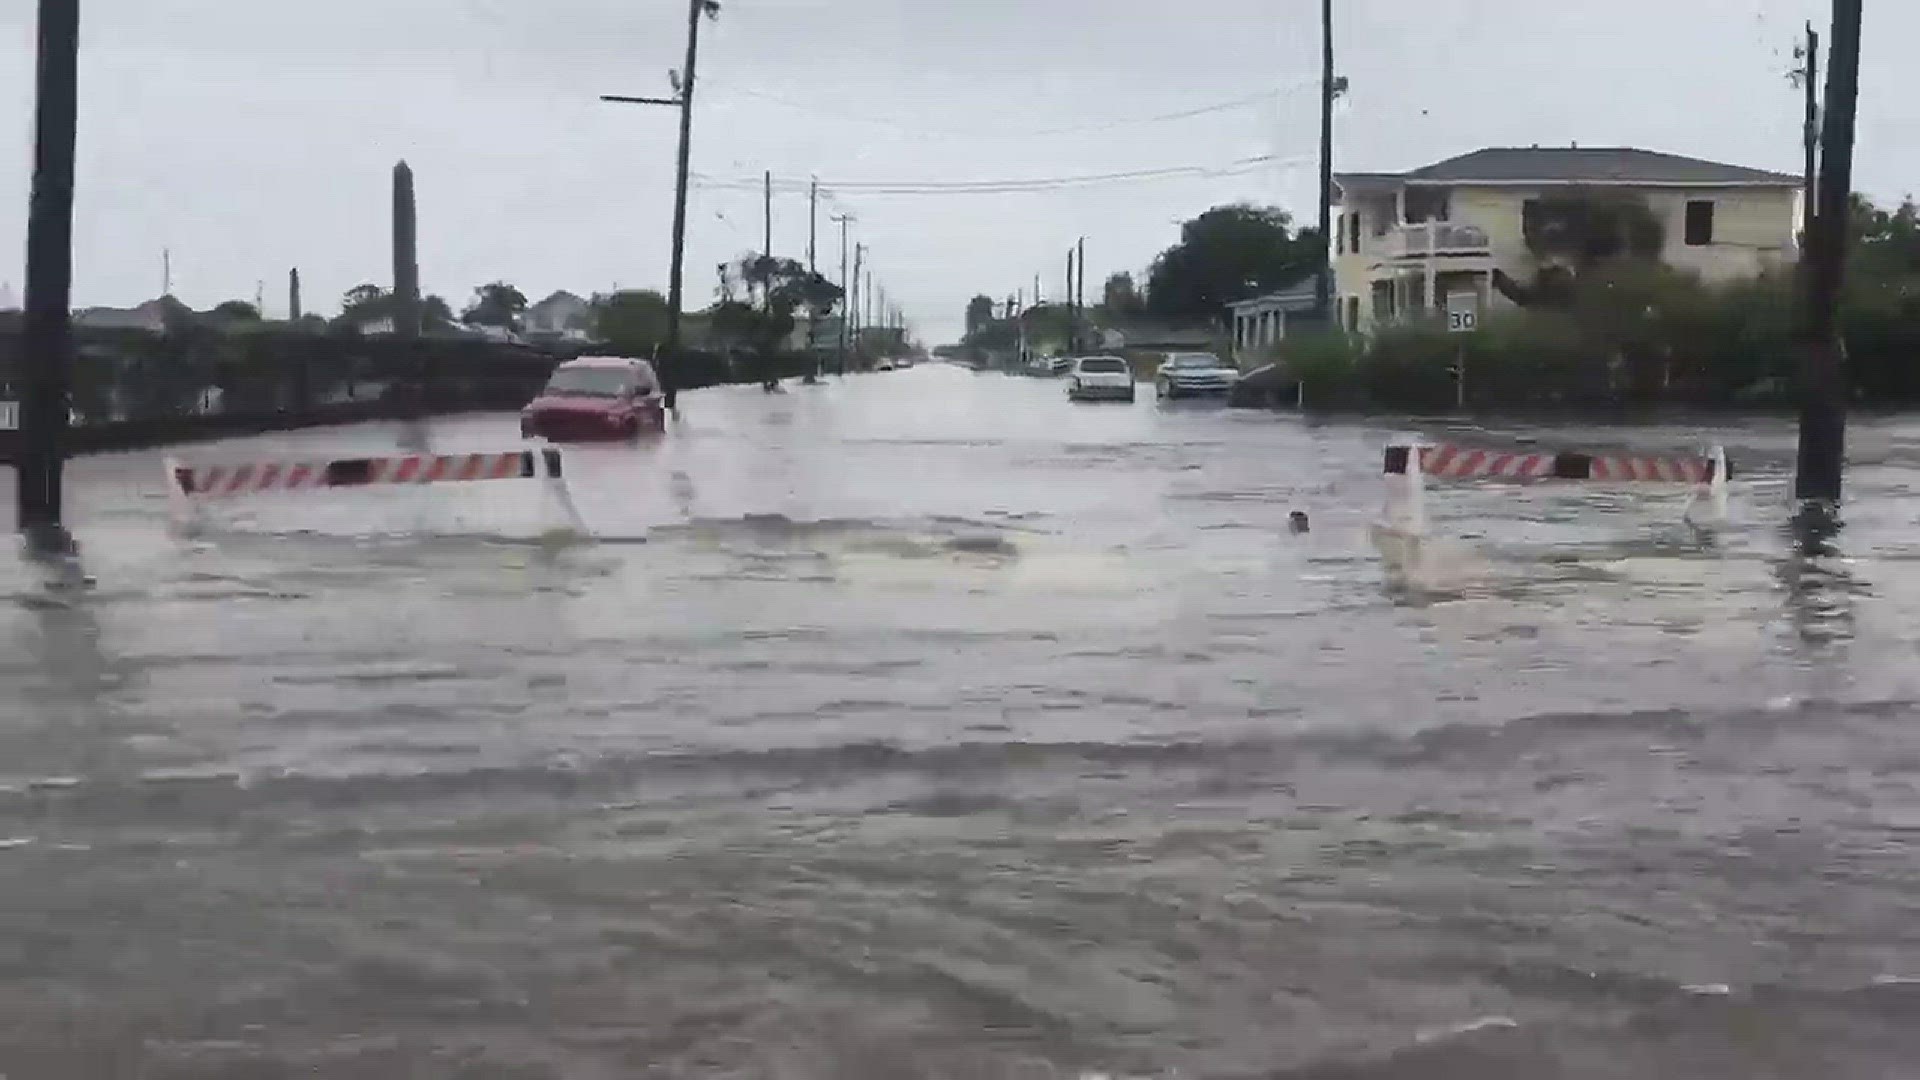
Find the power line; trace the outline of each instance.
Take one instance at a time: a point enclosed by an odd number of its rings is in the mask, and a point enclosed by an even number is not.
[[[1106,184],[1145,182],[1170,179],[1219,177],[1245,173],[1276,164],[1299,164],[1313,159],[1306,157],[1283,158],[1272,154],[1248,157],[1220,166],[1186,165],[1059,177],[962,180],[958,181],[892,180],[820,181],[821,190],[863,195],[1009,194],[1067,189]],[[694,174],[701,186],[714,190],[758,190],[765,180]],[[809,182],[775,177],[774,184],[784,190],[804,191]]]
[[[1210,104],[1142,117],[1128,117],[1053,128],[980,131],[932,130],[921,123],[853,114],[830,108],[799,102],[768,92],[746,87],[728,86],[728,91],[810,114],[826,116],[846,122],[861,123],[892,128],[922,139],[963,139],[987,141],[1050,137],[1104,131],[1126,127],[1183,120],[1257,105],[1311,87],[1311,80]]]

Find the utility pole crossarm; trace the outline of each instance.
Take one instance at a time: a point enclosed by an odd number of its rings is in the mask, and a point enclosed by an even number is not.
[[[640,104],[677,107],[682,106],[682,101],[677,98],[656,98],[620,95],[599,95],[602,102],[633,104]]]

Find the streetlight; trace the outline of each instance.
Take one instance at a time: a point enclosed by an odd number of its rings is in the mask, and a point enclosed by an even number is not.
[[[696,79],[698,32],[701,16],[716,20],[721,7],[720,0],[689,0],[687,41],[684,68],[679,72],[670,72],[669,78],[678,96],[666,99],[602,94],[601,100],[617,103],[678,106],[680,113],[668,304],[668,341],[660,372],[666,406],[670,411],[676,407],[677,385],[669,372],[680,346],[683,271],[692,112]]]

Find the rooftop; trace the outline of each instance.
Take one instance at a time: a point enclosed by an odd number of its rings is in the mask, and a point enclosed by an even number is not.
[[[1485,148],[1402,173],[1342,173],[1335,178],[1340,190],[1357,194],[1390,191],[1404,185],[1475,183],[1500,184],[1621,184],[1689,186],[1800,187],[1801,177],[1654,151],[1624,147],[1540,147]]]

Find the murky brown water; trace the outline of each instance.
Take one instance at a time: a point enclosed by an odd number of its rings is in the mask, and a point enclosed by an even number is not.
[[[702,391],[665,443],[571,454],[576,498],[603,544],[545,545],[539,492],[514,484],[257,501],[222,512],[197,542],[168,538],[157,454],[91,459],[74,467],[84,587],[8,561],[0,578],[0,1072],[15,1078],[1049,1077],[1092,1073],[1202,1077],[1893,1077],[1920,1060],[1920,732],[1919,424],[1872,422],[1857,430],[1848,527],[1825,556],[1798,555],[1780,527],[1792,431],[1769,422],[1722,431],[1739,468],[1732,526],[1706,534],[1680,523],[1681,493],[1463,487],[1435,491],[1429,511],[1455,545],[1413,580],[1389,576],[1368,539],[1386,425],[1324,424],[1196,406],[1069,406],[1056,384],[930,368],[788,392]],[[394,446],[394,432],[377,426],[194,449],[195,459]],[[1702,433],[1646,428],[1480,433],[1489,440],[1684,449]],[[436,449],[514,447],[510,416],[444,422]],[[1311,535],[1286,533],[1293,508],[1313,514]]]

